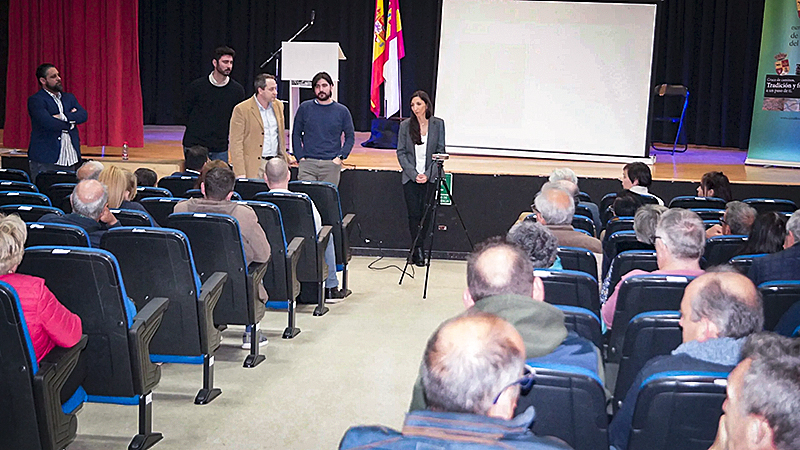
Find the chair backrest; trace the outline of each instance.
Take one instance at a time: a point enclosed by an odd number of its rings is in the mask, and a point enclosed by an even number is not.
[[[263,179],[237,178],[235,184],[234,191],[238,193],[243,200],[254,200],[256,195],[261,192],[265,192],[269,191],[269,188]]]
[[[746,243],[748,235],[721,235],[719,236],[714,236],[706,240],[704,256],[706,267],[710,267],[716,265],[725,264],[741,250]]]
[[[314,224],[310,198],[305,193],[268,193],[259,193],[256,197],[258,201],[266,201],[274,204],[279,208],[282,218],[287,241],[299,236],[304,238],[303,250],[297,265],[297,279],[302,282],[318,282],[325,278],[321,270],[322,266],[317,249],[317,240],[316,229]]]
[[[291,270],[286,261],[287,242],[280,210],[275,204],[259,201],[240,201],[240,203],[250,206],[256,214],[258,222],[264,231],[271,248],[271,256],[263,282],[271,301],[280,301],[289,300],[290,295],[287,283],[287,270]]]
[[[158,182],[156,186],[167,189],[171,192],[173,197],[183,197],[186,191],[194,188],[198,177],[190,176],[168,176],[161,178]]]
[[[585,308],[599,316],[600,312],[600,308],[598,286],[597,280],[586,273],[568,270],[560,271],[553,271],[541,269],[536,269],[534,272],[536,276],[540,277],[544,283],[545,293],[545,302],[555,305],[564,305]]]
[[[307,194],[313,201],[321,216],[323,225],[331,225],[337,264],[345,264],[349,258],[349,246],[348,241],[344,235],[344,230],[342,224],[343,217],[339,192],[337,186],[333,183],[317,181],[293,181],[289,183],[289,189],[293,191]]]
[[[588,249],[573,247],[558,247],[558,255],[561,261],[562,268],[566,270],[572,270],[587,273],[596,279],[598,278],[597,267],[597,261],[593,253]]]
[[[65,307],[80,317],[84,334],[88,334],[88,344],[82,355],[88,369],[86,379],[82,385],[89,395],[116,397],[130,397],[137,395],[133,379],[132,359],[128,338],[128,330],[133,323],[135,308],[127,297],[116,259],[112,254],[104,250],[72,247],[32,247],[27,250],[17,272],[44,278],[48,288]]]
[[[591,209],[590,211],[589,207],[584,204],[579,203],[575,205],[575,210],[574,215],[580,215],[591,218],[592,216]]]
[[[27,238],[24,247],[45,246],[85,247],[90,247],[90,240],[88,235],[84,229],[78,226],[67,224],[29,222],[27,224]]]
[[[204,196],[200,189],[188,189],[182,197],[187,198],[203,198]],[[242,200],[241,196],[236,192],[234,191],[231,197],[231,200],[238,201]]]
[[[771,281],[760,284],[758,288],[761,293],[763,298],[764,318],[764,330],[774,330],[776,326],[785,313],[796,303],[800,300],[800,281]]]
[[[150,354],[167,355],[198,356],[202,355],[200,336],[200,323],[198,303],[200,288],[200,281],[195,270],[189,241],[185,234],[173,229],[134,227],[113,228],[102,236],[101,247],[115,255],[118,261],[127,293],[138,309],[142,309],[151,299],[160,297],[169,298],[169,303],[161,324],[150,345]]]
[[[166,224],[168,216],[173,213],[175,205],[181,201],[185,200],[184,198],[168,197],[154,197],[152,198],[145,198],[140,203],[157,223],[163,226]]]
[[[613,234],[620,231],[633,231],[634,217],[612,217],[607,223],[605,228],[607,233],[605,234],[606,240]]]
[[[680,318],[680,311],[652,311],[636,315],[628,324],[625,335],[614,394],[614,412],[618,410],[628,391],[636,377],[647,362],[654,357],[668,354],[682,343],[682,330],[679,324]]]
[[[138,186],[137,189],[137,194],[134,200],[138,202],[145,198],[158,197],[173,197],[172,193],[167,189],[158,187],[144,186]]]
[[[729,264],[738,270],[742,273],[746,275],[752,265],[754,260],[767,255],[768,254],[757,254],[739,255],[735,256],[729,260]]]
[[[599,205],[599,209],[601,216],[602,224],[603,228],[611,217],[607,214],[611,214],[609,209],[613,204],[616,198],[617,194],[612,192],[607,194],[603,196]]]
[[[37,187],[33,184],[28,182],[2,180],[4,181],[0,181],[0,191],[8,191],[31,192],[39,192]]]
[[[16,181],[25,182],[31,182],[31,181],[28,175],[24,170],[7,168],[0,168],[0,180]]]
[[[587,309],[579,307],[562,305],[554,305],[564,313],[564,322],[568,331],[573,331],[581,337],[591,341],[597,348],[602,348],[603,344],[602,327],[600,319],[595,313]]]
[[[756,209],[759,214],[766,212],[776,211],[777,212],[786,212],[791,213],[798,209],[796,204],[793,201],[784,199],[762,198],[749,198],[742,201]]]
[[[608,350],[609,361],[619,361],[626,331],[628,325],[636,315],[651,311],[679,311],[684,289],[694,277],[686,276],[660,275],[636,275],[627,278],[617,287],[619,291]]]
[[[591,218],[586,216],[580,215],[573,215],[572,225],[576,230],[583,231],[587,232],[591,237],[596,237],[596,231],[595,226]]]
[[[699,217],[704,221],[710,220],[719,222],[719,220],[723,218],[725,211],[724,209],[700,208],[692,208],[691,210],[698,214]]]
[[[606,235],[606,239],[603,243],[603,276],[605,277],[616,255],[626,251],[635,250],[654,250],[654,245],[641,242],[636,238],[635,232],[631,230],[619,231],[610,235]]]
[[[49,206],[27,205],[4,205],[0,207],[0,213],[7,214],[17,214],[24,222],[36,222],[43,216],[49,214],[55,214],[61,216],[65,215],[61,209]]]
[[[578,200],[581,202],[593,203],[593,202],[589,194],[585,192],[581,191],[580,191],[577,196]]]
[[[628,448],[630,450],[666,450],[679,448],[689,450],[704,450],[710,447],[716,437],[719,419],[722,414],[722,404],[726,398],[727,372],[666,372],[652,376],[644,382],[637,399]]]
[[[23,192],[13,191],[15,192],[0,192],[0,205],[28,205],[49,206],[53,206],[47,196],[41,193]]]
[[[257,309],[254,301],[260,303],[252,289],[238,223],[232,216],[207,213],[176,213],[170,215],[165,222],[168,227],[182,231],[188,238],[191,247],[196,269],[201,281],[204,282],[217,271],[227,273],[228,277],[214,312],[214,320],[217,325],[229,324],[244,325],[255,323],[263,316],[263,309]]]
[[[46,171],[38,174],[36,178],[35,183],[41,193],[47,194],[51,185],[61,183],[69,183],[76,184],[78,180],[75,172],[67,171]]]
[[[605,408],[605,394],[602,382],[596,374],[583,368],[557,364],[536,364],[529,360],[529,367],[534,377],[533,385],[529,393],[519,396],[516,412],[521,413],[530,406],[534,406],[536,413],[536,419],[533,424],[532,429],[535,434],[559,437],[576,450],[605,450],[609,448],[607,436],[608,418]]]
[[[613,293],[622,276],[633,270],[637,269],[649,272],[658,270],[657,258],[655,250],[630,250],[617,254],[612,261],[610,270],[611,276],[609,286],[609,296]]]
[[[725,200],[720,198],[714,197],[684,196],[679,196],[672,199],[669,204],[669,208],[677,208],[692,209],[696,208],[711,209],[720,209],[724,210],[726,206]]]
[[[150,215],[144,211],[129,209],[110,209],[111,213],[115,216],[122,226],[128,226],[151,227],[155,225]]]
[[[53,206],[60,208],[66,212],[70,212],[71,208],[70,197],[77,183],[56,183],[49,186],[46,192],[44,192],[50,200]]]

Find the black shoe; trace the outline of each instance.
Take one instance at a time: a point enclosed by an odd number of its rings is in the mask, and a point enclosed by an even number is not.
[[[420,267],[424,267],[425,265],[425,261],[423,249],[420,247],[416,247],[418,248],[415,248],[412,254],[412,263],[417,266]]]
[[[343,300],[347,296],[352,292],[349,289],[345,291],[337,287],[335,288],[325,288],[325,295],[326,303],[337,303]]]

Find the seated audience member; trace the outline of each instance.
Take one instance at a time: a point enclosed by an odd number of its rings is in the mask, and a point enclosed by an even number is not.
[[[797,245],[800,234],[800,210],[793,213],[786,224],[786,234],[784,239],[783,250],[776,253],[755,259],[748,273],[748,277],[757,285],[767,281],[782,280],[800,280],[800,245]]]
[[[748,204],[738,201],[731,201],[726,204],[726,208],[719,225],[715,225],[706,230],[706,234],[707,238],[719,235],[745,235],[749,234],[757,214],[756,210]]]
[[[45,222],[75,225],[84,229],[88,234],[92,247],[99,247],[102,235],[109,229],[120,226],[119,222],[110,211],[108,205],[108,191],[105,185],[96,180],[83,180],[77,184],[70,196],[71,207],[73,212],[64,216],[53,214],[46,214],[38,221]]]
[[[574,171],[569,168],[557,168],[552,171],[549,177],[549,182],[554,183],[562,180],[570,183],[574,186],[574,191],[573,195],[575,198],[578,205],[584,206],[590,210],[591,218],[595,224],[595,225],[599,227],[601,220],[601,218],[598,206],[592,202],[583,202],[578,200],[578,194],[580,193],[578,179]],[[569,189],[571,193],[573,190]]]
[[[709,450],[794,450],[800,448],[800,356],[800,340],[787,338],[770,333],[758,333],[747,338],[742,350],[742,360],[728,376],[727,398],[723,405],[723,414],[720,419],[716,441]]]
[[[730,183],[728,178],[723,172],[713,171],[704,174],[697,189],[697,196],[704,197],[715,197],[723,199],[726,203],[733,200]]]
[[[135,170],[134,174],[136,178],[138,186],[149,187],[155,187],[157,182],[158,175],[154,170],[147,168],[139,168]]]
[[[231,168],[231,166],[226,162],[222,160],[210,160],[205,163],[202,168],[199,175],[196,180],[194,186],[195,189],[200,189],[200,185],[204,180],[207,173],[211,170],[215,168]]]
[[[544,283],[534,275],[533,265],[523,249],[500,238],[493,238],[483,243],[467,258],[467,285],[462,298],[467,309],[494,314],[510,322],[523,337],[526,359],[538,362],[564,364],[581,367],[595,372],[602,380],[604,376],[600,352],[591,342],[566,329],[563,314],[558,308],[545,302]],[[413,389],[410,411],[420,410],[430,406],[426,402],[426,393],[419,377]]]
[[[786,221],[783,215],[773,211],[759,214],[754,221],[746,243],[738,253],[739,255],[752,254],[776,253],[782,250],[786,234]]]
[[[100,173],[98,180],[106,186],[108,191],[108,206],[112,209],[130,209],[145,212],[147,211],[140,203],[131,201],[136,195],[136,178],[130,171],[114,166],[109,166]]]
[[[104,168],[104,165],[98,161],[90,160],[83,163],[76,173],[76,176],[80,182],[80,180],[93,179],[97,180],[100,173]]]
[[[188,147],[184,153],[184,170],[181,172],[176,172],[171,175],[175,176],[199,176],[204,165],[209,159],[208,148],[197,145],[196,146]]]
[[[741,348],[745,337],[762,330],[764,320],[761,297],[757,289],[746,276],[734,272],[719,272],[700,275],[686,287],[681,304],[682,343],[669,355],[655,357],[644,366],[628,390],[622,405],[609,426],[609,442],[612,447],[621,450],[627,449],[637,396],[644,381],[654,374],[672,371],[730,372],[739,361]]]
[[[422,379],[430,409],[407,414],[402,431],[397,431],[381,426],[361,426],[350,428],[345,434],[340,444],[339,449],[370,448],[396,449],[415,448],[420,449],[469,448],[547,449],[569,449],[567,445],[553,438],[535,436],[530,430],[535,414],[532,407],[517,417],[513,417],[521,385],[529,384],[531,375],[524,374],[525,350],[523,340],[513,326],[498,316],[478,311],[472,311],[442,323],[428,341],[423,359]]]
[[[613,217],[633,217],[638,209],[643,205],[642,196],[634,193],[629,190],[624,190],[618,193],[610,207],[610,211]],[[606,231],[605,229],[601,232],[600,237],[601,241],[606,240]]]
[[[338,288],[339,285],[336,273],[336,268],[335,251],[333,237],[331,234],[324,256],[325,262],[328,268],[328,275],[325,282],[325,301],[328,303],[340,303],[350,292]],[[273,158],[266,163],[265,170],[265,180],[271,192],[282,192],[289,193],[288,185],[291,178],[288,164],[281,158]],[[321,217],[312,199],[311,203],[315,226],[318,234],[323,225]]]
[[[575,207],[573,198],[568,191],[551,183],[545,183],[534,199],[534,213],[538,222],[546,226],[556,238],[559,246],[565,246],[585,248],[597,254],[602,254],[602,248],[600,240],[575,230],[571,224],[574,215]]]
[[[648,272],[637,269],[624,274],[614,291],[603,305],[601,309],[603,320],[607,327],[611,328],[616,308],[617,299],[619,294],[619,285],[627,278],[635,275],[656,274],[667,275],[700,276],[703,272],[699,265],[699,261],[703,254],[705,246],[705,230],[701,219],[694,211],[678,208],[672,208],[663,213],[656,228],[655,245],[659,270]]]
[[[623,189],[628,190],[636,194],[656,199],[659,205],[664,205],[663,200],[649,192],[648,189],[652,182],[652,177],[650,168],[645,164],[641,162],[635,162],[624,165],[621,181]]]
[[[545,269],[562,270],[562,266],[558,253],[558,246],[556,238],[546,227],[531,220],[526,220],[516,224],[509,230],[506,237],[508,241],[517,245],[527,252],[534,269]]]

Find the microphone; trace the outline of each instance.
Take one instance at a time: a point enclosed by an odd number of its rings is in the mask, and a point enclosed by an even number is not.
[[[313,25],[315,20],[315,10],[312,10],[311,13],[310,21],[310,25]]]

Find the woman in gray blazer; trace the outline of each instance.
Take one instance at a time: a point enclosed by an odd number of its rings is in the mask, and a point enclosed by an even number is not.
[[[402,169],[402,180],[405,199],[408,211],[409,229],[412,241],[417,236],[427,203],[432,197],[437,187],[437,166],[432,159],[433,153],[445,153],[445,128],[443,120],[433,116],[433,105],[427,93],[421,90],[413,93],[411,99],[412,116],[401,123],[398,136],[397,158]],[[423,226],[423,231],[412,253],[412,262],[418,266],[424,266],[423,243],[430,230],[431,221],[429,216]]]

